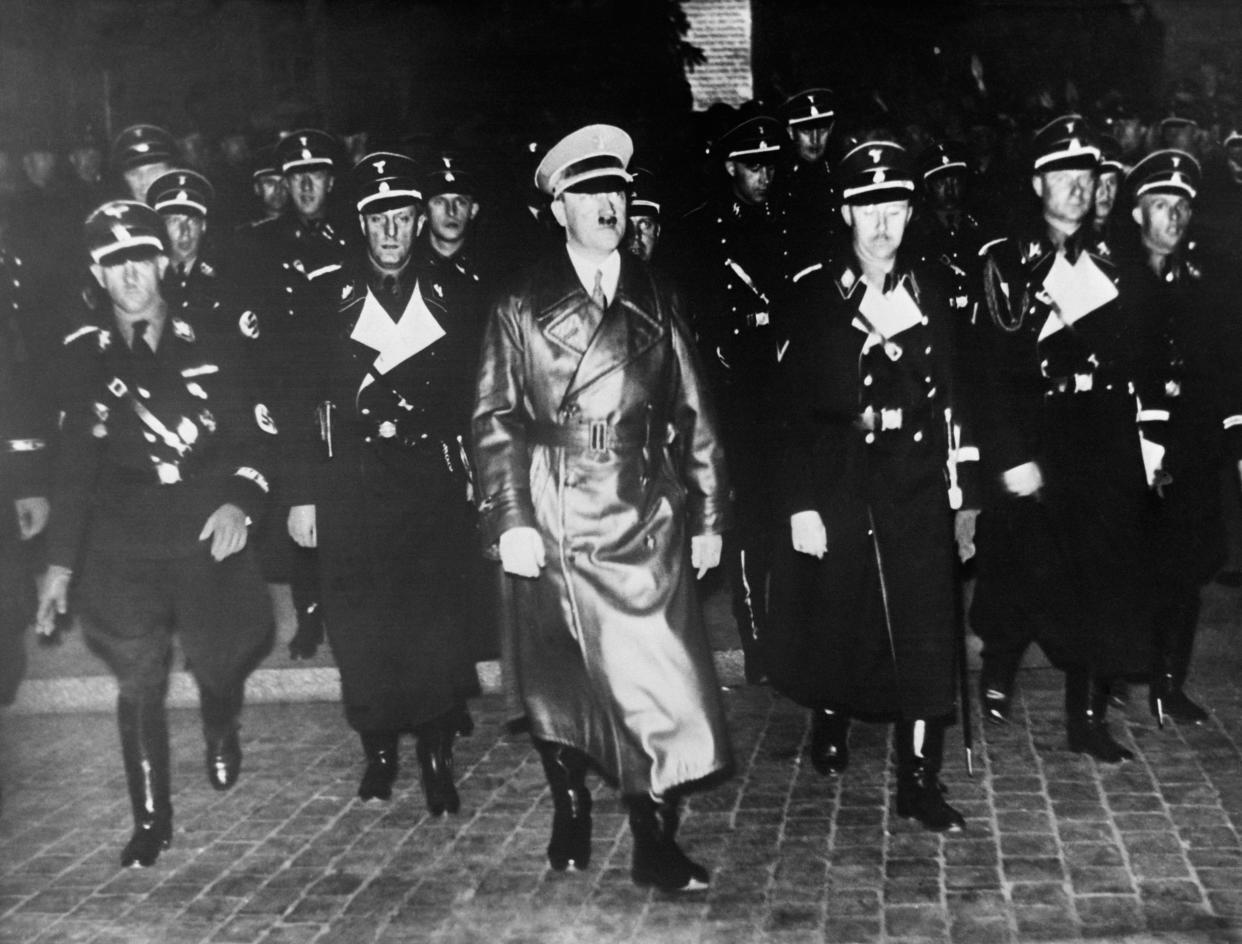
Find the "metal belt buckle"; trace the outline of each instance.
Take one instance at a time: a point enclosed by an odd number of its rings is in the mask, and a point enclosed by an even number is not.
[[[902,408],[898,408],[892,409],[882,408],[880,412],[880,427],[881,431],[895,430],[901,429],[903,425],[903,412]]]
[[[752,327],[767,326],[770,322],[769,312],[764,311],[747,314],[746,318],[747,326]]]
[[[1094,375],[1090,373],[1076,373],[1074,376],[1074,388],[1075,392],[1089,392],[1093,390]]]
[[[593,451],[603,452],[607,450],[608,430],[608,424],[603,421],[594,421],[589,426],[589,448]]]

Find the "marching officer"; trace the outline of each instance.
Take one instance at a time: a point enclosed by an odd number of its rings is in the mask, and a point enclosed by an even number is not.
[[[461,165],[459,160],[450,154],[441,154],[435,168],[424,176],[421,184],[424,200],[425,225],[419,243],[421,264],[450,270],[474,284],[479,285],[483,278],[472,238],[480,206],[477,196],[478,188],[475,176]]]
[[[641,168],[635,168],[630,185],[625,248],[644,262],[651,263],[658,248],[661,234],[661,210],[662,202],[655,177],[651,172]]]
[[[110,309],[66,338],[58,373],[69,387],[62,395],[63,422],[54,471],[48,539],[49,565],[40,587],[38,631],[51,633],[55,614],[67,612],[70,579],[88,642],[117,675],[119,736],[136,829],[121,855],[122,866],[150,867],[172,840],[169,751],[165,705],[172,633],[177,632],[200,693],[208,781],[217,791],[235,784],[242,763],[238,727],[246,675],[263,655],[273,629],[267,595],[248,538],[248,526],[261,518],[267,502],[270,446],[276,430],[266,406],[256,401],[238,371],[234,338],[209,329],[194,312],[172,313],[160,295],[160,278],[168,264],[165,226],[157,212],[136,201],[114,201],[99,207],[85,226],[93,273],[110,300]]]
[[[270,339],[263,347],[269,358],[269,370],[274,377],[291,378],[304,369],[292,359],[297,343],[270,344],[274,338],[294,339],[309,326],[315,315],[339,302],[337,291],[351,246],[349,238],[329,220],[329,199],[334,189],[341,148],[335,138],[320,129],[302,129],[285,136],[276,147],[275,157],[291,197],[288,211],[254,227],[251,235],[259,247],[252,264],[230,274],[240,282],[244,307],[257,311]],[[298,626],[289,646],[291,658],[311,658],[324,637],[317,555],[313,549],[289,543],[279,523],[287,514],[279,509],[272,520],[272,532],[261,535],[265,572],[271,582],[289,582]],[[276,500],[281,509],[286,507],[281,480],[276,482]]]
[[[45,400],[38,391],[38,372],[26,331],[26,319],[30,317],[24,260],[8,242],[8,200],[0,196],[0,707],[13,704],[27,664],[25,637],[34,603],[36,560],[31,543],[45,528],[49,511],[47,499],[47,438],[52,423],[41,407]]]
[[[678,295],[661,275],[624,251],[630,136],[612,125],[589,125],[569,135],[546,152],[534,175],[565,235],[566,245],[524,272],[497,300],[487,321],[478,378],[473,438],[485,530],[497,540],[515,617],[505,624],[507,675],[526,715],[552,792],[555,812],[547,855],[553,870],[585,869],[591,857],[591,795],[584,780],[592,763],[621,788],[633,836],[632,881],[666,891],[702,890],[710,881],[707,869],[689,859],[676,842],[680,796],[696,782],[727,769],[732,762],[714,673],[693,581],[720,562],[720,535],[728,513],[723,454]]]
[[[783,288],[786,262],[784,231],[772,200],[785,134],[779,122],[761,114],[738,123],[716,141],[712,152],[724,176],[718,194],[683,217],[669,254],[687,294],[691,320],[719,408],[735,497],[736,529],[726,536],[725,564],[733,595],[733,610],[744,654],[746,678],[753,683],[763,681],[762,647],[767,618],[767,584],[773,535],[769,460],[771,425],[768,409],[769,386],[776,359],[776,346],[771,326],[771,308]]]
[[[836,96],[830,89],[815,88],[802,91],[786,99],[780,109],[790,141],[790,158],[781,169],[777,182],[778,192],[775,199],[780,213],[784,216],[790,251],[798,254],[791,266],[790,276],[809,265],[825,260],[832,251],[840,232],[837,195],[834,190],[828,147],[836,120]]]
[[[1144,433],[1162,450],[1153,547],[1158,558],[1155,574],[1154,654],[1148,705],[1161,724],[1167,716],[1181,723],[1202,724],[1209,714],[1185,693],[1200,608],[1200,591],[1226,560],[1226,544],[1219,475],[1227,457],[1231,471],[1242,457],[1242,386],[1237,377],[1242,357],[1242,340],[1227,301],[1236,297],[1236,280],[1222,271],[1204,271],[1204,261],[1194,257],[1188,233],[1201,181],[1200,165],[1188,152],[1160,149],[1141,160],[1126,177],[1133,199],[1137,236],[1122,255],[1121,298],[1146,340],[1139,390]]]
[[[470,600],[468,580],[476,550],[465,450],[481,330],[475,311],[447,310],[443,277],[414,265],[415,241],[422,221],[417,166],[399,153],[375,152],[363,158],[354,171],[358,212],[367,250],[336,283],[330,310],[298,326],[289,343],[299,354],[285,401],[284,472],[289,534],[302,548],[318,548],[328,637],[340,671],[345,718],[359,734],[367,763],[357,794],[363,799],[389,799],[398,771],[398,743],[402,733],[415,733],[426,804],[432,814],[456,813],[461,805],[454,783],[452,745],[465,698],[478,690],[462,623]]]
[[[968,549],[975,511],[963,511],[966,477],[959,476],[958,461],[976,456],[964,446],[955,401],[953,284],[940,263],[912,265],[900,250],[916,186],[904,148],[888,141],[859,144],[845,155],[837,171],[851,252],[800,277],[777,315],[781,340],[776,399],[787,419],[777,482],[788,535],[776,555],[767,662],[775,686],[812,710],[811,762],[823,774],[841,774],[849,763],[848,734],[852,714],[893,717],[898,758],[896,812],[936,831],[961,831],[965,819],[946,802],[940,780],[945,726],[954,712],[958,623],[954,510]]]
[[[1136,334],[1118,297],[1119,276],[1107,246],[1093,239],[1090,223],[1099,152],[1082,117],[1067,114],[1048,123],[1034,137],[1031,181],[1043,215],[1024,232],[983,246],[982,324],[987,396],[980,405],[979,437],[989,486],[979,527],[978,577],[971,612],[971,624],[984,643],[980,683],[985,717],[995,724],[1008,720],[1015,674],[1026,646],[1034,639],[1065,676],[1068,748],[1112,764],[1132,757],[1110,734],[1106,722],[1108,681],[1147,669],[1149,637],[1147,528],[1148,476],[1135,423]]]
[[[148,188],[147,203],[161,215],[166,225],[170,262],[161,289],[164,299],[174,311],[190,308],[201,309],[219,309],[226,290],[215,263],[204,257],[209,215],[214,203],[214,189],[208,180],[196,171],[179,169],[169,172],[155,179]]]
[[[130,199],[145,203],[148,188],[153,181],[174,167],[179,161],[179,152],[175,141],[169,132],[158,126],[147,124],[136,124],[123,129],[114,140],[111,151],[110,169],[121,176],[124,188]]]

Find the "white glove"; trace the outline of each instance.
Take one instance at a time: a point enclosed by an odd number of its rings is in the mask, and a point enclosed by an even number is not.
[[[820,558],[826,554],[827,548],[826,530],[821,517],[817,511],[809,510],[793,514],[790,518],[792,545],[795,551]]]
[[[288,532],[295,543],[304,548],[317,548],[316,505],[310,505],[291,506],[287,520]]]
[[[719,565],[722,551],[722,536],[718,534],[708,534],[691,537],[691,564],[697,571],[697,579],[701,579],[711,569]]]
[[[1005,471],[1002,475],[1002,480],[1006,489],[1010,494],[1020,497],[1028,497],[1034,495],[1042,489],[1044,483],[1041,470],[1037,463],[1030,461]]]
[[[534,578],[538,577],[540,570],[546,563],[545,551],[541,535],[534,527],[514,527],[505,531],[499,538],[499,552],[502,565],[505,572],[513,575]]]
[[[975,541],[976,527],[979,510],[975,509],[962,509],[955,512],[954,523],[954,534],[960,560],[964,563],[971,559],[976,553]]]

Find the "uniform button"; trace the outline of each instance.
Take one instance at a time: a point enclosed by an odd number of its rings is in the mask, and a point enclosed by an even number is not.
[[[873,383],[873,376],[869,374],[863,377],[863,384],[866,386],[871,386]]]
[[[874,443],[875,439],[875,434],[872,432],[868,432],[865,437],[865,442],[869,444]]]
[[[931,355],[933,350],[932,346],[928,345],[925,349],[925,355]]]
[[[365,416],[370,415],[371,412],[369,408],[363,408],[360,410],[361,414]]]
[[[921,430],[915,432],[912,439],[916,442],[921,442],[923,438],[923,434]]]

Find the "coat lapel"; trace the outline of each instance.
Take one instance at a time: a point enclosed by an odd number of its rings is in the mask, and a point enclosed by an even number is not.
[[[649,278],[636,262],[623,252],[620,278],[616,294],[588,346],[566,396],[575,394],[642,355],[663,338],[665,329],[661,322]],[[579,285],[585,308],[589,311],[595,310]]]

